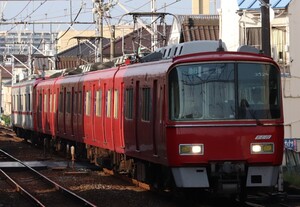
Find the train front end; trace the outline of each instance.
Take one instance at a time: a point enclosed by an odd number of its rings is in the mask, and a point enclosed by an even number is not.
[[[239,193],[250,187],[274,187],[277,183],[283,155],[283,139],[284,135],[280,75],[280,70],[272,59],[257,54],[225,52],[216,52],[193,56],[178,57],[168,72],[168,118],[166,124],[167,156],[177,188],[207,188],[222,192],[226,191]]]

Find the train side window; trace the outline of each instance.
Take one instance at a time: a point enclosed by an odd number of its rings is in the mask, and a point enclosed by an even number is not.
[[[38,103],[39,108],[39,112],[42,112],[42,95],[40,92],[39,97],[39,105]]]
[[[150,121],[150,114],[151,104],[150,106],[151,101],[150,98],[151,100],[150,93],[150,88],[143,88],[142,91],[142,120],[146,121]]]
[[[102,109],[101,111],[102,96],[102,92],[103,91],[100,90],[96,91],[96,116],[101,117],[101,113]]]
[[[49,96],[50,101],[49,99],[50,105],[50,107],[49,112],[51,113],[54,111],[52,110],[53,108],[52,104],[53,100],[52,101],[53,97],[51,93]]]
[[[19,95],[16,95],[16,109],[18,112],[19,108],[19,103],[18,105],[19,99],[18,101]]]
[[[80,92],[82,91],[78,92],[78,114],[81,114],[82,112],[82,92]]]
[[[19,99],[18,102],[19,105],[18,108],[20,112],[22,109],[21,96],[20,94],[18,98]]]
[[[126,88],[125,97],[125,118],[129,119],[133,119],[133,88],[128,88],[127,90]]]
[[[23,97],[23,110],[26,111],[27,111],[26,105],[27,106],[26,102],[27,94],[24,94]]]
[[[87,91],[86,93],[85,100],[85,113],[88,117],[90,115],[90,111],[91,97],[91,91]]]
[[[30,108],[30,93],[25,96],[27,97],[26,104],[26,111],[31,111]]]
[[[77,100],[78,102],[77,98],[78,94],[77,92],[74,92],[74,97],[73,101],[74,103],[74,107],[73,111],[76,115],[78,112],[78,104]]]
[[[69,113],[71,112],[71,93],[69,92],[67,92],[66,103],[66,112]]]
[[[57,101],[57,94],[53,94],[53,112],[56,113]]]
[[[49,111],[47,109],[48,100],[47,99],[47,94],[44,94],[44,112],[45,112]]]
[[[119,95],[118,90],[115,90],[114,93],[114,118],[117,119],[118,117],[118,93]]]
[[[59,99],[59,112],[61,112],[62,114],[63,110],[63,92],[60,92]]]
[[[22,93],[19,97],[20,101],[19,100],[20,106],[20,111],[23,111],[22,104]]]
[[[111,90],[108,90],[106,96],[106,117],[110,117],[111,115]]]

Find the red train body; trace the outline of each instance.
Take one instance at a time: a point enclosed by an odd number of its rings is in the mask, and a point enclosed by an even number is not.
[[[19,83],[13,86],[13,127],[20,136],[52,140],[57,148],[68,144],[76,146],[78,156],[86,156],[92,161],[103,166],[127,173],[141,180],[166,187],[174,185],[184,188],[208,188],[216,190],[229,190],[234,193],[241,193],[248,187],[272,187],[276,185],[283,154],[283,120],[280,78],[280,71],[276,63],[270,58],[252,53],[216,51],[186,54],[164,60],[126,65],[74,75],[61,76],[57,78]],[[31,120],[33,127],[25,127],[26,120]],[[30,118],[24,116],[25,110],[29,111]],[[256,94],[261,102],[254,103]],[[29,87],[31,91],[25,91],[24,87]]]

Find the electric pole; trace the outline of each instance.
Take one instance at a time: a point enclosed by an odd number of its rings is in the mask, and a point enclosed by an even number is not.
[[[152,16],[151,19],[151,23],[152,23],[151,27],[154,34],[151,35],[151,48],[153,52],[157,47],[157,25],[156,20],[154,16]],[[151,3],[151,11],[152,13],[156,13],[157,8],[156,7],[156,0],[152,0]]]
[[[262,23],[261,28],[261,32],[262,50],[266,56],[271,56],[271,52],[270,35],[270,19],[269,6],[270,8],[269,0],[260,0],[261,4],[261,21]]]
[[[94,12],[97,13],[98,17],[96,17],[96,28],[98,45],[96,53],[96,59],[95,57],[96,62],[103,62],[103,11],[104,9],[103,0],[94,0],[95,5]]]

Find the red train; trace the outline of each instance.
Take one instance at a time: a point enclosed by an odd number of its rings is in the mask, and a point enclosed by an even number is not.
[[[277,182],[283,155],[283,117],[281,91],[280,70],[278,66],[271,58],[258,54],[243,52],[227,52],[215,41],[207,42],[192,42],[168,47],[147,56],[138,63],[113,67],[89,72],[43,79],[35,78],[17,83],[13,87],[13,128],[19,136],[37,141],[49,140],[57,150],[72,145],[76,148],[77,156],[86,157],[93,162],[102,166],[112,168],[116,171],[129,174],[138,179],[160,187],[199,188],[211,189],[220,192],[228,191],[234,194],[241,194],[251,187],[274,187]],[[96,63],[93,67],[99,67]]]

